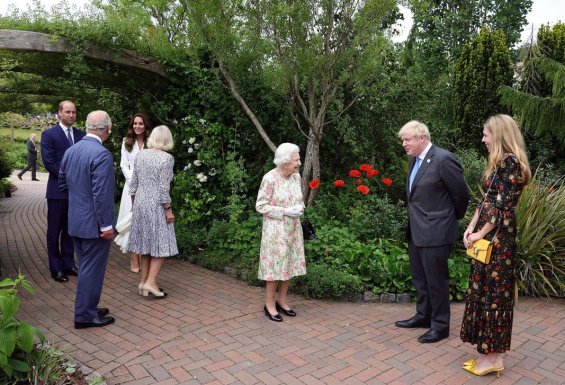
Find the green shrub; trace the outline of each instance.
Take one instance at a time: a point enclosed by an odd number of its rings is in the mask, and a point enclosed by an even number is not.
[[[450,257],[448,260],[448,264],[450,280],[450,299],[453,301],[462,301],[468,288],[470,269],[470,262],[467,256],[461,253],[451,253]]]
[[[524,294],[540,296],[565,296],[565,191],[564,186],[565,176],[549,184],[535,174],[533,179],[523,192],[521,196],[516,210],[518,233],[518,259],[516,269],[519,289]]]
[[[14,316],[19,308],[20,302],[18,295],[18,285],[31,293],[35,292],[29,283],[24,277],[21,272],[15,280],[7,278],[0,282],[0,322],[0,368],[4,374],[9,378],[15,376],[17,372],[27,373],[31,370],[30,365],[26,362],[19,359],[21,352],[27,353],[31,353],[34,343],[35,336],[43,343],[45,339],[43,335],[38,329],[18,320]]]
[[[292,291],[300,294],[308,298],[336,298],[352,300],[358,298],[363,289],[364,285],[360,277],[324,264],[319,264],[313,263],[308,265],[307,274],[303,276],[298,277],[292,281]]]

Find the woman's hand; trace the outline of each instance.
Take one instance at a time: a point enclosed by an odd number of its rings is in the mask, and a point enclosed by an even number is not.
[[[483,238],[482,234],[479,232],[474,232],[474,233],[466,231],[464,235],[464,244],[466,248],[467,248],[471,247],[474,242]]]
[[[175,223],[174,222],[175,217],[171,209],[167,209],[169,210],[165,210],[165,213],[166,221],[169,224]]]

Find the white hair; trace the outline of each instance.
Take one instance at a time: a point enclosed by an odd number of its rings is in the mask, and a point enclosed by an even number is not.
[[[274,160],[274,164],[278,166],[289,163],[292,159],[292,155],[295,153],[299,153],[299,148],[297,145],[290,143],[281,143],[277,148],[275,152]]]
[[[95,131],[99,130],[101,131],[107,129],[111,129],[112,123],[110,116],[104,111],[99,110],[91,112],[87,115],[85,127],[87,131]]]
[[[147,147],[151,149],[158,149],[166,151],[172,150],[173,146],[173,138],[171,132],[168,127],[164,125],[161,125],[154,128],[151,133],[147,141]]]

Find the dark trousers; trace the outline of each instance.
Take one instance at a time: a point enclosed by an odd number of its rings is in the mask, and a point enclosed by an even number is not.
[[[68,233],[68,200],[64,199],[47,199],[47,247],[49,262],[49,268],[52,274],[65,271],[75,267],[73,242]]]
[[[98,318],[97,308],[100,300],[108,257],[112,241],[100,239],[89,239],[73,237],[74,245],[79,267],[78,281],[77,285],[75,305],[75,315],[74,320],[80,322],[85,322],[92,321]]]
[[[417,292],[416,314],[415,318],[419,321],[431,322],[431,328],[440,332],[449,331],[450,317],[449,286],[448,258],[451,250],[451,245],[447,245],[435,247],[418,247],[409,239],[408,249],[411,268],[412,280]]]
[[[23,176],[23,174],[31,169],[31,174],[32,180],[35,179],[36,179],[36,165],[37,161],[35,160],[28,160],[27,166],[19,173],[18,174],[19,177]]]

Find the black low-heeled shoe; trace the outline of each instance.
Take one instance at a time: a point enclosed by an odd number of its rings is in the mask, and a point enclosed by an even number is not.
[[[282,308],[278,302],[276,302],[276,307],[277,311],[281,311],[282,312],[286,315],[291,317],[295,317],[297,315],[296,312],[291,309],[285,310],[287,309]]]
[[[283,319],[280,314],[278,314],[274,315],[270,314],[265,304],[264,309],[265,315],[271,320],[277,322],[282,322],[283,320]]]

